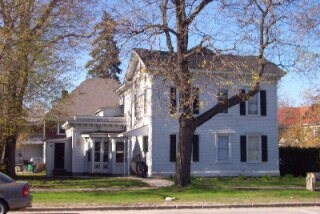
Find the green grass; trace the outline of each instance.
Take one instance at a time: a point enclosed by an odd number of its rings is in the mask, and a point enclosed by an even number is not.
[[[180,188],[175,186],[149,190],[144,189],[109,192],[110,191],[103,192],[99,191],[89,192],[42,192],[32,193],[33,197],[33,205],[36,206],[44,205],[49,206],[63,206],[71,203],[75,205],[86,205],[90,206],[97,205],[126,205],[151,203],[154,204],[179,203],[181,204],[190,202],[197,203],[231,204],[254,203],[305,202],[320,202],[320,192],[310,192],[305,189],[305,178],[285,177],[271,177],[249,178],[242,177],[236,178],[221,178],[193,178],[191,185],[185,188]],[[117,186],[126,179],[114,178],[100,178],[105,182],[110,181],[109,187]],[[77,187],[90,185],[90,180],[86,179],[83,183],[79,181]],[[168,196],[178,199],[174,202],[165,202],[164,198]],[[55,184],[59,185],[58,180]],[[95,179],[91,181],[99,181]],[[62,183],[67,181],[63,180]]]

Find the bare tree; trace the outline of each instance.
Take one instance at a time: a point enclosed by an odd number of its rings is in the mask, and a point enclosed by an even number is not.
[[[0,33],[1,37],[0,42],[0,83],[1,87],[0,94],[1,98],[0,141],[6,164],[7,172],[10,176],[15,176],[14,166],[15,162],[15,152],[16,142],[19,131],[24,124],[25,112],[25,107],[30,106],[33,101],[37,101],[48,102],[50,96],[54,95],[61,87],[63,72],[68,70],[69,62],[71,60],[67,50],[71,47],[76,47],[79,38],[86,38],[90,29],[90,14],[88,7],[91,3],[85,0],[67,1],[58,0],[42,1],[31,0],[15,1],[0,0]]]
[[[190,168],[193,136],[197,128],[224,110],[247,100],[259,91],[261,82],[266,80],[265,75],[269,62],[266,58],[271,56],[268,54],[277,52],[281,36],[281,21],[286,18],[284,12],[290,1],[270,0],[262,1],[258,0],[238,1],[198,0],[150,0],[128,1],[112,8],[110,12],[118,22],[121,41],[127,44],[155,48],[163,48],[164,43],[168,58],[160,72],[167,80],[172,82],[180,95],[179,102],[179,112],[175,115],[179,123],[179,140],[177,154],[175,183],[180,186],[190,185]],[[215,68],[214,59],[219,58],[219,54],[222,48],[235,51],[239,43],[243,43],[238,47],[251,51],[250,53],[256,54],[254,69],[250,71],[250,75],[245,74],[245,66],[234,65],[234,76],[238,77],[237,82],[250,81],[250,87],[246,93],[240,92],[230,97],[225,97],[200,115],[196,116],[192,114],[193,103],[196,97],[195,84],[193,80],[197,72],[190,70],[190,60],[196,56],[205,56],[206,46],[218,51],[211,60],[203,58],[199,62],[201,67],[206,70],[207,78],[214,81],[221,77],[215,76],[210,72]],[[222,61],[221,66],[233,66]],[[227,40],[227,37],[233,37],[233,40]],[[158,63],[157,68],[162,67]],[[160,62],[156,59],[156,63]]]
[[[320,2],[316,0],[312,0],[308,1],[305,0],[297,1],[296,10],[289,21],[296,36],[296,58],[295,63],[296,65],[294,70],[304,78],[311,85],[310,90],[315,88],[320,90],[320,43],[319,39],[320,31],[320,16],[319,12],[320,8]]]

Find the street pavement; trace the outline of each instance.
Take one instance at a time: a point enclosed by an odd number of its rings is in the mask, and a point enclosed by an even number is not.
[[[263,207],[261,208],[226,208],[216,209],[218,208],[210,209],[165,209],[131,210],[94,210],[88,211],[90,210],[84,211],[58,211],[60,212],[55,211],[31,212],[27,211],[11,212],[9,213],[15,214],[19,213],[26,214],[35,214],[33,213],[42,214],[100,214],[169,214],[213,214],[271,214],[278,214],[276,213],[283,214],[320,214],[320,207],[275,207],[277,208],[271,207]]]

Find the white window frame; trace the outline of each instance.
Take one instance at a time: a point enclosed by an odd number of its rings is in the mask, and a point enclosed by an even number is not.
[[[127,163],[127,143],[124,141],[117,141],[115,147],[115,163],[118,164],[123,164]],[[119,143],[123,143],[123,151],[117,150],[117,144],[121,144]],[[119,161],[117,160],[117,156],[118,154],[121,155],[119,154],[123,155],[123,161]]]
[[[247,144],[246,147],[247,151],[246,152],[247,159],[247,163],[261,163],[262,161],[261,152],[262,154],[261,141],[261,135],[257,134],[250,134],[245,137],[247,138],[246,143]],[[258,159],[256,160],[250,160],[249,157],[249,143],[250,145],[249,138],[251,137],[257,137],[258,139]]]
[[[232,151],[231,138],[231,134],[229,133],[218,133],[215,135],[216,149],[216,163],[231,163],[232,161]],[[229,137],[228,138],[228,160],[219,160],[219,136]]]
[[[62,132],[61,134],[60,130],[62,129],[62,125],[61,122],[57,122],[57,135],[66,135],[66,129],[63,134]]]
[[[180,112],[181,108],[180,103],[180,97],[181,95],[178,90],[177,87],[173,86],[170,86],[169,89],[169,111],[170,115],[173,115]],[[200,88],[196,86],[194,86],[192,90],[198,90],[198,112],[200,113],[194,113],[194,110],[193,105],[192,103],[192,108],[191,110],[193,115],[197,115],[201,114],[201,100],[200,98],[201,94]],[[175,95],[176,102],[176,106],[175,113],[172,114],[171,111],[172,106],[171,105],[171,88],[173,88],[175,89],[176,97]]]
[[[219,101],[219,97],[221,96],[219,96],[222,91],[226,91],[228,93],[226,94],[228,99],[229,97],[230,90],[227,88],[222,88],[218,90],[217,99],[217,104]],[[225,110],[228,112],[220,112],[219,115],[226,115],[230,114],[229,108]]]
[[[248,116],[260,116],[260,91],[253,96],[256,96],[257,104],[257,112],[256,114],[250,113],[249,112],[249,103],[250,99],[254,98],[252,97],[246,102],[247,106],[246,111],[248,112],[246,112]]]

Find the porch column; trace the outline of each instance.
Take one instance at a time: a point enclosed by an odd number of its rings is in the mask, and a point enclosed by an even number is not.
[[[114,174],[114,171],[113,170],[116,163],[116,140],[112,138],[111,141],[111,149],[110,153],[111,157],[110,159],[111,161],[110,160],[111,168],[111,174]]]
[[[92,138],[91,137],[89,143],[88,141],[89,145],[88,145],[90,149],[91,147],[91,152],[90,150],[91,154],[91,175],[94,171],[94,148],[95,150],[94,145],[94,139]]]
[[[127,175],[130,175],[131,157],[132,154],[131,153],[132,148],[130,147],[132,146],[131,142],[128,138],[127,136],[124,140],[127,146]]]

